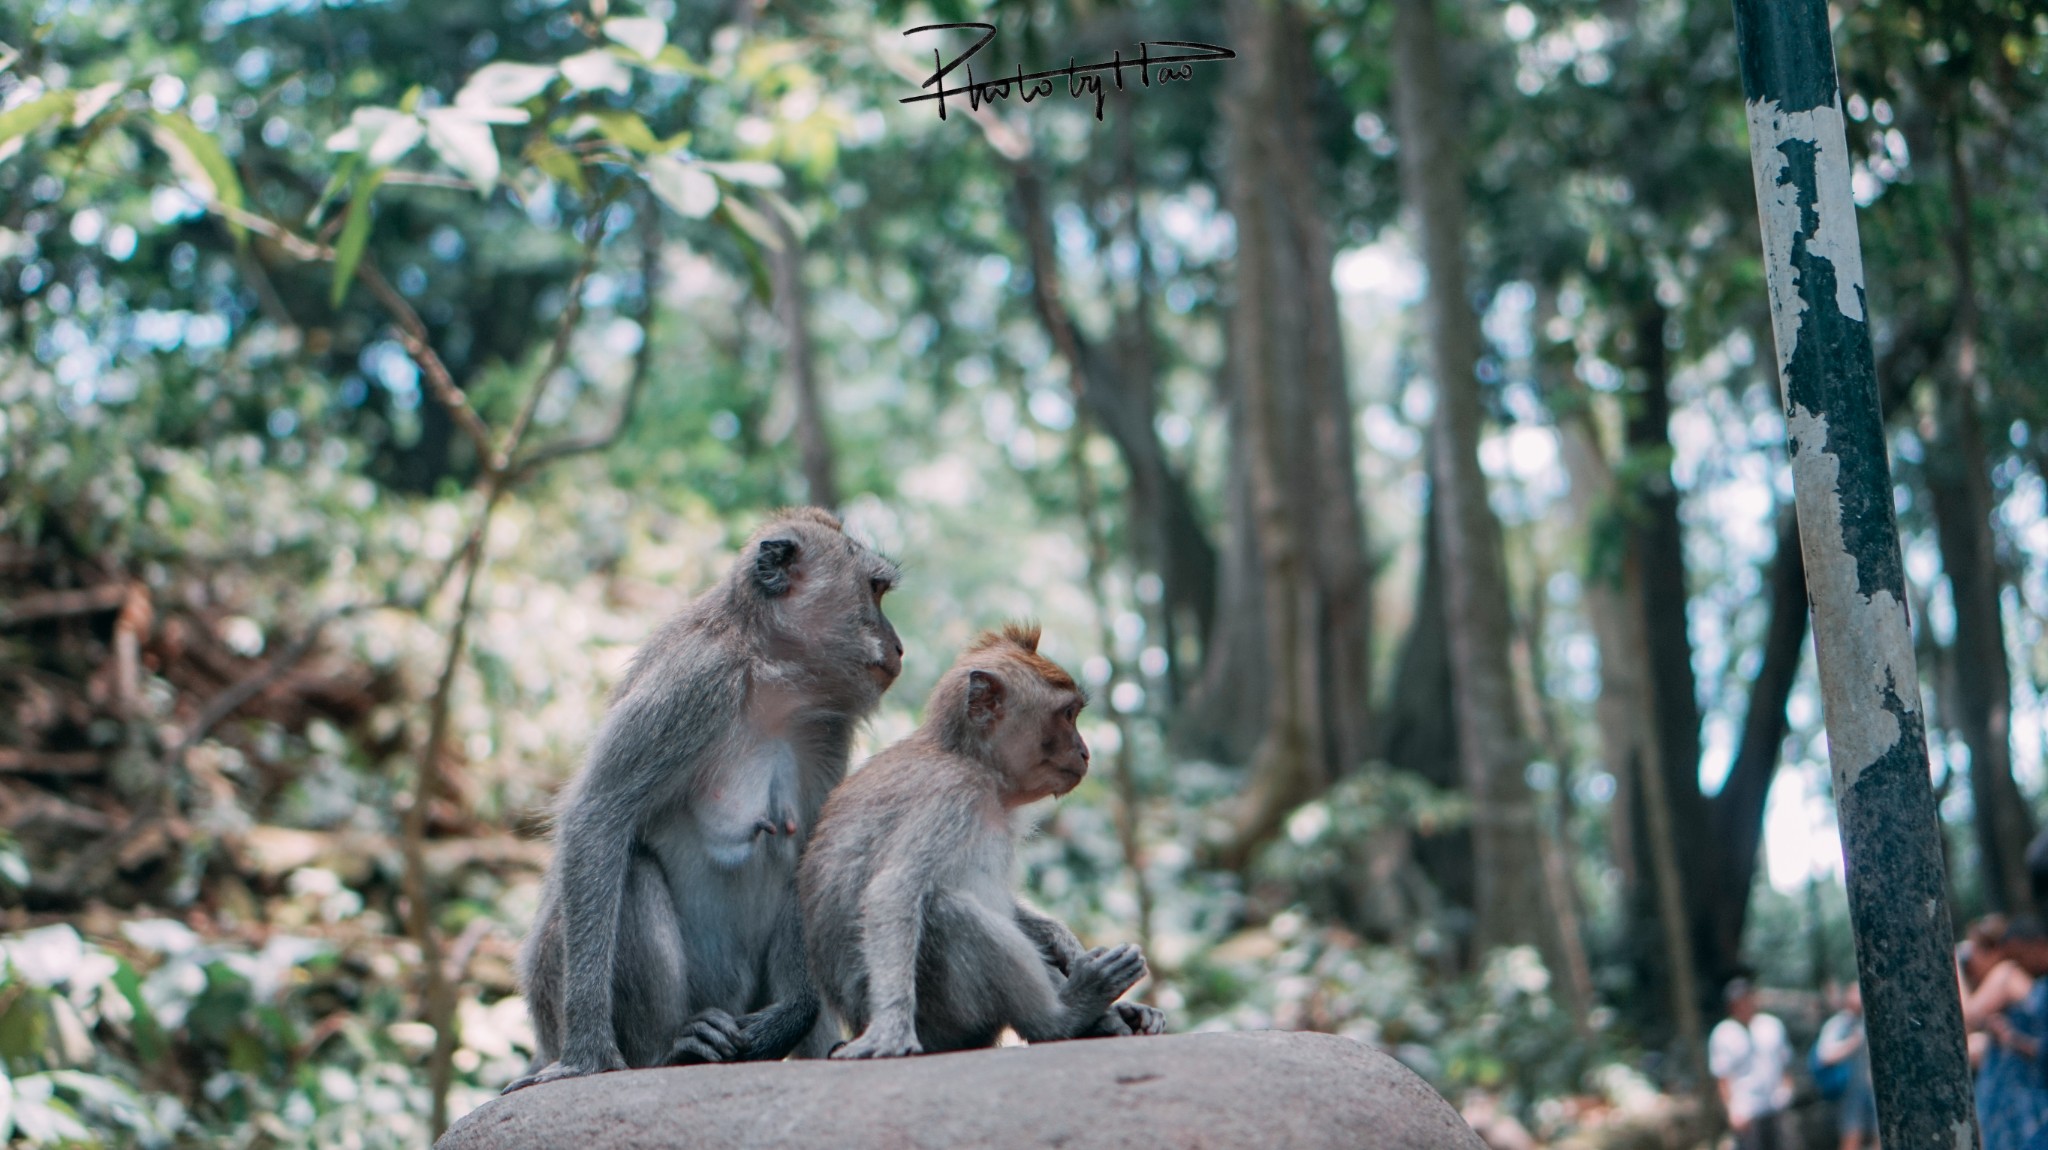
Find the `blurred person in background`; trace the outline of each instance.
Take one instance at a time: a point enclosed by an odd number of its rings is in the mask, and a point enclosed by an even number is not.
[[[1976,1095],[1983,1150],[2048,1150],[2048,1078],[2044,1078],[2041,1057],[2043,1041],[2048,1038],[2048,942],[2048,933],[2038,918],[2016,918],[2008,925],[2002,946],[2003,959],[1990,969],[1963,1001],[1966,1028],[1984,1033],[1989,1039],[1977,1079]]]
[[[1838,1075],[1840,1080],[1839,1092],[1834,1094],[1840,1150],[1870,1150],[1877,1146],[1877,1121],[1865,1031],[1860,984],[1852,983],[1842,992],[1841,1009],[1823,1024],[1815,1049],[1816,1080]]]
[[[2008,923],[2004,915],[1992,914],[1975,920],[1956,949],[1957,972],[1962,996],[1966,1000],[1990,972],[2005,958],[2004,945]],[[1967,1030],[1967,1046],[1969,1062],[1973,1073],[1980,1069],[1991,1044],[1990,1036],[1984,1030],[1972,1028]]]
[[[1738,978],[1727,984],[1723,994],[1728,1016],[1713,1029],[1708,1042],[1709,1069],[1715,1081],[1739,1150],[1798,1150],[1799,1139],[1789,1119],[1793,1093],[1790,1071],[1794,1055],[1784,1027],[1779,1018],[1760,1010],[1756,989],[1747,979]]]

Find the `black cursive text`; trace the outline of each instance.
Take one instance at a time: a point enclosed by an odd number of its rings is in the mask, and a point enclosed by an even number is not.
[[[984,34],[963,53],[949,61],[934,49],[935,71],[920,87],[935,90],[900,100],[907,103],[937,100],[940,119],[947,117],[947,97],[965,94],[972,109],[1017,95],[1026,103],[1055,94],[1057,80],[1065,78],[1069,98],[1094,97],[1096,120],[1103,120],[1106,73],[1118,91],[1125,90],[1125,69],[1134,69],[1138,83],[1147,86],[1191,79],[1194,63],[1235,59],[1232,49],[1210,44],[1170,40],[1139,42],[1137,59],[1126,60],[1119,49],[1108,62],[1080,65],[1071,58],[1065,67],[1026,74],[1018,64],[1012,75],[977,81],[969,61],[994,39],[998,31],[993,24],[971,22],[925,25],[905,31],[905,37],[935,30],[978,29]],[[965,83],[948,88],[947,77],[965,65]],[[1153,47],[1191,50],[1177,54],[1152,55]]]

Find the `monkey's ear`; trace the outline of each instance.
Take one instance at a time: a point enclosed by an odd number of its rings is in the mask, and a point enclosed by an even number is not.
[[[799,545],[795,540],[786,538],[771,538],[760,542],[754,566],[754,579],[765,595],[771,598],[778,597],[788,592],[793,584],[791,572],[799,553]]]
[[[1006,690],[1001,680],[991,673],[983,670],[970,670],[967,694],[967,711],[970,722],[977,728],[985,731],[992,727],[1003,715]]]

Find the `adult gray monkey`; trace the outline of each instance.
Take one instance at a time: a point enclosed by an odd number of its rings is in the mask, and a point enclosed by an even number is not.
[[[671,620],[641,649],[614,695],[584,768],[566,791],[537,919],[522,954],[522,980],[538,1044],[529,1072],[506,1089],[608,1070],[686,1063],[780,1059],[811,1040],[819,1057],[832,1045],[806,972],[795,886],[796,861],[827,795],[845,775],[852,734],[901,671],[902,646],[880,603],[899,575],[893,563],[846,536],[838,519],[813,507],[781,511],[749,540],[726,579]]]

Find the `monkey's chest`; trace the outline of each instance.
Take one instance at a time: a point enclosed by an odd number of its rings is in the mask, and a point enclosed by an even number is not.
[[[785,740],[759,743],[719,764],[707,774],[699,791],[693,798],[690,814],[702,837],[713,865],[735,871],[760,863],[793,867],[811,815],[803,809],[799,760],[794,747]]]

